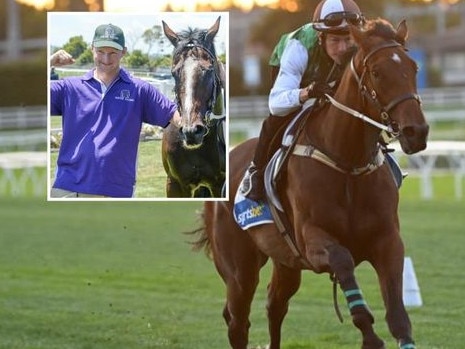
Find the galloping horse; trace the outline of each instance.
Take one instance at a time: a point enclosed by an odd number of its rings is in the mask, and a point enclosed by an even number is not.
[[[270,337],[269,349],[279,349],[282,323],[288,310],[288,301],[299,289],[302,270],[311,270],[317,273],[330,273],[343,291],[354,324],[362,333],[362,349],[378,349],[386,347],[373,328],[374,319],[358,285],[354,274],[355,266],[366,260],[376,269],[386,310],[386,319],[390,331],[401,349],[414,349],[415,345],[411,335],[411,324],[402,299],[402,283],[404,248],[400,235],[398,213],[398,187],[378,143],[383,129],[397,136],[403,150],[408,155],[425,149],[429,127],[425,121],[416,87],[417,64],[406,54],[405,42],[408,32],[405,20],[395,29],[384,19],[368,20],[363,29],[350,27],[351,34],[358,48],[343,74],[334,97],[309,115],[296,137],[297,142],[277,178],[276,192],[282,204],[285,219],[292,228],[283,234],[278,224],[266,224],[249,228],[246,232],[240,229],[233,217],[233,202],[205,202],[203,214],[203,226],[196,231],[201,234],[196,242],[196,248],[205,248],[212,256],[217,270],[226,284],[227,298],[223,313],[227,325],[230,345],[235,349],[246,349],[248,341],[250,307],[259,279],[259,271],[270,257],[273,263],[273,274],[268,289],[267,311]],[[254,152],[257,140],[251,139],[237,146],[230,152],[230,192],[235,193]]]
[[[171,124],[164,132],[162,143],[162,158],[167,177],[166,193],[168,197],[221,197],[222,189],[225,179],[225,145],[223,133],[223,122],[222,107],[222,87],[220,64],[217,59],[214,44],[214,39],[219,29],[220,16],[209,30],[189,29],[180,33],[176,33],[163,21],[163,31],[174,47],[172,69],[172,74],[175,80],[175,98],[183,121],[180,130]]]

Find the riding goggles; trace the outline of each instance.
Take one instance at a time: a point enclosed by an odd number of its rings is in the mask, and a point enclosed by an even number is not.
[[[322,23],[327,27],[337,27],[339,26],[343,23],[344,19],[347,23],[349,23],[353,25],[359,25],[363,22],[364,18],[362,15],[352,12],[335,12],[329,14],[322,19],[317,21],[317,23]]]

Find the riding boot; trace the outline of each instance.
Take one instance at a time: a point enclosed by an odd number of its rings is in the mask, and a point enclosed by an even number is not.
[[[255,152],[253,160],[250,164],[241,187],[242,194],[250,199],[255,201],[264,200],[266,197],[264,179],[264,172],[269,159],[269,155],[274,153],[279,146],[283,131],[283,126],[288,123],[289,119],[288,117],[275,116],[271,115],[264,120],[262,126]]]

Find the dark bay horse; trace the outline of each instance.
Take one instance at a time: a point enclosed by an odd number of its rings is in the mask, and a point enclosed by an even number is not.
[[[277,181],[276,190],[291,228],[283,238],[278,224],[267,224],[253,227],[245,231],[241,230],[233,218],[233,202],[205,202],[203,214],[203,225],[198,231],[197,248],[204,248],[213,258],[215,265],[227,288],[227,297],[223,315],[227,325],[230,345],[235,349],[246,349],[248,341],[249,319],[251,303],[259,281],[259,271],[270,258],[273,264],[272,278],[268,286],[267,310],[270,340],[268,349],[280,349],[282,323],[288,310],[288,302],[300,287],[302,270],[311,270],[317,273],[329,273],[342,289],[354,324],[361,332],[363,349],[385,349],[384,343],[373,330],[374,320],[355,278],[355,267],[366,260],[376,269],[386,310],[386,322],[400,349],[416,349],[411,333],[411,324],[402,300],[402,283],[404,248],[400,235],[398,212],[398,188],[378,143],[383,129],[396,135],[405,154],[413,154],[426,148],[429,127],[425,120],[416,86],[417,65],[406,53],[405,43],[408,32],[405,20],[395,29],[384,19],[368,20],[363,29],[351,27],[351,34],[359,49],[345,70],[334,96],[335,102],[329,102],[309,116],[297,138],[297,142]],[[257,140],[251,139],[237,146],[230,152],[230,193],[235,193],[254,152]]]
[[[217,59],[214,43],[214,39],[219,29],[220,16],[209,30],[191,28],[177,34],[163,21],[163,31],[174,47],[172,69],[172,74],[175,80],[175,97],[182,120],[182,127],[179,129],[171,125],[164,132],[162,143],[162,158],[167,177],[166,193],[168,197],[221,197],[223,185],[225,181],[225,160],[226,156],[223,132],[223,124],[224,120],[222,106],[222,93],[221,64]]]

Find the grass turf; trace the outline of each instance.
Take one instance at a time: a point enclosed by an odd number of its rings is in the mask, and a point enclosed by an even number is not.
[[[0,218],[2,222],[0,241],[3,250],[0,257],[0,348],[16,349],[93,348],[183,348],[196,349],[228,347],[226,328],[221,317],[225,291],[212,263],[201,253],[192,253],[187,242],[190,238],[181,233],[196,226],[196,211],[202,203],[97,202],[49,203],[39,199],[15,199],[0,202]],[[405,194],[400,206],[401,220],[407,253],[413,260],[425,306],[409,310],[419,349],[458,348],[462,345],[462,324],[465,319],[463,297],[464,279],[457,276],[464,267],[463,248],[465,237],[463,233],[465,203],[445,198],[422,202],[415,197],[415,181],[410,181],[401,189]],[[359,349],[359,335],[345,310],[345,324],[339,324],[332,308],[331,289],[327,276],[304,273],[302,287],[293,299],[283,327],[283,349],[316,348]],[[362,289],[376,317],[376,328],[386,341],[389,349],[396,348],[383,320],[384,312],[375,275],[370,266],[361,264],[357,272]],[[265,310],[266,287],[270,271],[268,265],[262,272],[262,280],[252,307],[250,346],[264,345],[268,342]]]

